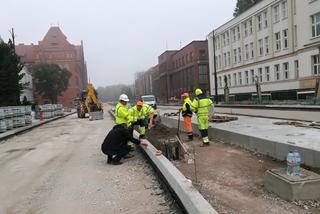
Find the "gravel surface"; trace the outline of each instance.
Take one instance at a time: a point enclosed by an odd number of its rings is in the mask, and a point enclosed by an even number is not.
[[[16,214],[25,213],[35,214],[44,213],[54,214],[59,213],[128,213],[132,214],[151,213],[178,213],[176,204],[160,185],[156,176],[144,157],[137,151],[135,157],[118,166],[114,166],[106,164],[106,157],[100,152],[100,145],[108,131],[114,126],[111,118],[105,113],[105,119],[100,121],[90,121],[86,119],[79,119],[74,115],[42,126],[24,134],[12,138],[0,143],[0,213]]]

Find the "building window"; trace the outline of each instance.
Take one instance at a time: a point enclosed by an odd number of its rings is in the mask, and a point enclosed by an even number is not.
[[[274,23],[276,23],[280,21],[280,12],[279,5],[277,5],[273,7],[273,11]]]
[[[190,62],[194,61],[193,60],[193,52],[190,52]]]
[[[300,61],[296,60],[295,59],[294,64],[295,78],[298,79],[299,77],[299,62]]]
[[[235,73],[233,74],[234,86],[238,85],[237,84],[237,74]]]
[[[249,84],[249,72],[247,71],[245,71],[245,83],[248,84]]]
[[[221,55],[218,56],[219,68],[223,67],[222,66]]]
[[[251,58],[254,58],[254,48],[253,43],[250,43],[250,46]]]
[[[276,48],[275,46],[276,51],[282,50],[281,49],[281,37],[280,32],[276,33],[275,34],[275,40],[276,42],[275,44]]]
[[[238,25],[237,28],[238,40],[240,40],[241,36],[240,27]]]
[[[250,19],[249,22],[249,30],[250,36],[253,32],[252,19]]]
[[[316,37],[320,36],[320,13],[316,14],[311,17],[312,19],[312,37]]]
[[[262,28],[262,18],[261,14],[257,16],[257,28],[259,32]]]
[[[312,66],[313,70],[312,74],[315,75],[320,75],[320,55],[316,55],[312,56]]]
[[[242,86],[242,73],[240,72],[238,72],[239,82],[238,80],[240,86],[241,84]]]
[[[244,37],[247,37],[248,35],[248,26],[246,21],[244,24]]]
[[[283,41],[284,49],[287,49],[288,47],[288,29],[284,29],[286,30],[283,30]]]
[[[228,86],[231,86],[231,74],[228,74]]]
[[[231,53],[229,52],[227,53],[228,57],[228,65],[232,64],[231,63]]]
[[[265,37],[265,55],[268,55],[269,53],[269,37]]]
[[[226,34],[227,45],[231,44],[230,43],[229,31],[227,31]]]
[[[254,84],[255,82],[255,76],[253,68],[252,70],[250,70],[251,83]]]
[[[259,51],[259,56],[263,56],[263,41],[261,38],[259,41],[258,39]]]
[[[249,58],[249,46],[247,43],[245,46],[245,52],[246,60],[250,59]]]
[[[264,14],[264,28],[267,28],[268,26],[268,12],[266,11],[262,14]]]
[[[182,60],[182,65],[185,65],[185,57],[183,55]]]
[[[207,83],[208,81],[208,72],[207,65],[199,65],[199,82],[203,83]]]
[[[263,72],[262,68],[258,68],[258,74],[259,82],[263,82]]]
[[[270,80],[270,68],[269,67],[265,67],[265,79],[268,83]]]
[[[223,77],[219,76],[219,87],[222,88],[222,78]]]
[[[284,79],[289,79],[289,63],[283,63],[283,73]]]
[[[226,46],[226,34],[224,32],[223,37],[223,46]]]
[[[227,53],[224,53],[224,66],[227,66]]]
[[[281,3],[282,11],[282,18],[284,19],[288,17],[288,14],[287,1],[285,1]]]
[[[241,58],[241,48],[239,46],[238,51],[238,62],[240,63],[242,59]]]
[[[190,63],[189,62],[189,56],[190,55],[186,54],[186,64]]]
[[[274,66],[275,75],[275,79],[278,80],[280,80],[280,65],[278,64]]]
[[[234,64],[238,63],[237,62],[237,57],[238,59],[237,54],[237,49],[235,49],[233,50],[234,54],[233,52],[234,56]]]
[[[298,44],[297,39],[297,25],[295,25],[294,28],[294,46],[297,47],[297,42]]]
[[[236,32],[236,28],[233,28],[232,31],[233,42],[234,42],[238,39],[236,39],[237,35]]]

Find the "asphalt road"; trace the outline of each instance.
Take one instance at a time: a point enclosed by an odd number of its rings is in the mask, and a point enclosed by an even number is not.
[[[122,166],[107,165],[105,156],[100,152],[100,146],[106,134],[112,128],[113,123],[109,115],[105,114],[105,119],[98,121],[88,121],[88,119],[79,119],[74,115],[58,120],[9,139],[0,143],[0,214],[14,214],[27,213],[33,214],[42,213],[51,214],[62,213],[108,213],[128,213],[132,214],[151,213],[178,213],[172,200],[162,189],[152,169],[142,155],[137,152],[134,158],[126,161]]]

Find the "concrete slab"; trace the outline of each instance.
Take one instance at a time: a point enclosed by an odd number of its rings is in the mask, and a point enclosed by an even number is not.
[[[275,125],[272,123],[278,120],[273,119],[259,118],[244,116],[238,116],[238,121],[233,121],[225,123],[219,123],[217,124],[209,123],[209,138],[220,140],[229,143],[238,145],[247,149],[271,156],[280,160],[285,160],[287,153],[291,150],[296,149],[301,152],[302,162],[309,166],[316,167],[320,167],[320,130],[311,128],[289,126],[287,125]],[[165,125],[173,128],[177,128],[177,116],[167,117],[162,116],[164,113],[173,111],[172,109],[166,110],[160,109],[161,122]],[[196,118],[195,115],[192,119],[193,126],[195,133],[199,133],[198,131]],[[182,131],[184,126],[182,117],[180,127],[181,125]]]
[[[30,125],[18,128],[13,129],[6,132],[0,134],[0,142],[8,138],[21,133],[25,132],[42,125],[65,117],[76,113],[77,112],[73,112],[69,113],[64,114],[66,115],[56,117],[49,119],[41,121],[37,120],[38,121],[34,122]]]
[[[283,169],[278,169],[268,170],[265,175],[264,179],[265,183],[265,186],[267,190],[276,194],[282,198],[289,201],[296,200],[305,200],[320,199],[320,176],[317,174],[307,170],[302,169],[302,176],[288,176],[286,173],[286,168],[281,168]]]

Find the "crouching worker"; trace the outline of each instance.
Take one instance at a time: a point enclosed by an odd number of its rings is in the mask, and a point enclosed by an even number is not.
[[[141,144],[147,146],[147,141],[143,140],[144,139],[139,140],[135,139],[132,134],[129,131],[126,124],[118,124],[113,127],[113,128],[108,134],[104,140],[102,144],[101,149],[104,154],[108,156],[107,164],[119,165],[123,163],[120,160],[126,156],[131,151],[131,147],[128,145],[128,141],[129,141],[137,145]]]

